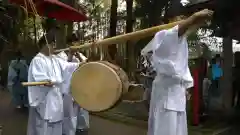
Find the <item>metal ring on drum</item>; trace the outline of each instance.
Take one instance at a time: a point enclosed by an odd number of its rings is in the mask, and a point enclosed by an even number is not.
[[[81,107],[89,111],[96,112],[98,112],[106,110],[113,107],[119,100],[123,94],[128,92],[129,83],[127,74],[119,67],[110,63],[106,61],[99,61],[95,62],[89,62],[80,66],[73,74],[72,76],[71,83],[70,87],[72,95],[74,99],[80,106]]]

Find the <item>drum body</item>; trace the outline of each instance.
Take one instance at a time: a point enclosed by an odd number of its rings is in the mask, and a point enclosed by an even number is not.
[[[73,74],[70,87],[72,95],[74,99],[80,106],[81,107],[89,111],[96,112],[103,111],[108,109],[114,106],[121,97],[124,94],[128,92],[129,84],[128,76],[127,75],[121,68],[106,61],[100,61],[96,62],[91,62],[81,65]]]

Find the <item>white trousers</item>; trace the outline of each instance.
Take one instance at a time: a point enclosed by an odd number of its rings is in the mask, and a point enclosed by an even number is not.
[[[77,113],[77,107],[75,106],[71,95],[66,94],[66,95],[63,96],[63,102],[64,110],[63,127],[63,134],[66,135],[75,135],[76,131],[77,121],[77,116],[76,111]]]
[[[188,135],[187,124],[186,112],[180,112],[163,109],[163,110],[152,112],[150,110],[150,114],[148,126],[148,135]]]
[[[62,135],[62,121],[56,122],[50,122],[46,120],[42,119],[40,115],[35,108],[30,107],[29,110],[29,117],[28,124],[27,135]]]
[[[78,104],[72,100],[72,96],[70,95],[64,95],[63,99],[64,101],[64,116],[63,129],[63,133],[66,135],[75,135],[76,129],[84,130],[89,128],[89,115],[87,111],[81,108],[80,108]]]
[[[153,83],[153,88],[151,93],[151,97],[149,113],[148,128],[148,135],[188,135],[187,124],[187,120],[185,108],[186,102],[185,95],[185,91],[184,87],[181,86],[183,85],[178,84],[176,80],[169,78],[158,76],[160,77],[156,77]]]

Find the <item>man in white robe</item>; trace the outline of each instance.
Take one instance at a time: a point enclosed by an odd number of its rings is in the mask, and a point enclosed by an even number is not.
[[[69,90],[70,83],[70,79],[66,79],[69,81],[64,82],[66,87],[64,89],[64,100],[63,98],[64,104],[64,117],[63,132],[67,135],[75,135],[76,131],[76,129],[81,132],[82,130],[86,131],[89,127],[89,115],[88,111],[85,110],[80,107],[79,106],[76,102],[74,102],[71,94],[70,93],[70,88]],[[63,60],[71,62],[78,62],[83,61],[81,62],[86,62],[87,58],[82,54],[77,52],[74,52],[75,55],[73,57],[73,53],[69,52],[67,55],[67,53],[63,51],[58,54]],[[70,76],[69,76],[70,78],[72,77]]]
[[[157,74],[153,82],[151,96],[149,116],[148,135],[187,135],[188,133],[187,129],[186,106],[186,89],[193,86],[193,80],[189,70],[188,63],[188,46],[185,33],[192,27],[195,28],[200,27],[200,25],[204,24],[205,20],[211,17],[213,13],[212,11],[206,9],[196,13],[190,17],[183,21],[178,25],[168,30],[163,30],[157,33],[149,45],[148,45],[150,49],[147,51],[153,51],[152,59],[152,63],[155,70]]]
[[[73,63],[67,62],[55,55],[53,55],[54,50],[54,46],[53,42],[55,41],[54,36],[50,34],[43,38],[39,41],[40,51],[32,60],[29,68],[28,81],[33,82],[49,81],[51,84],[44,86],[36,86],[28,87],[28,92],[30,108],[29,113],[28,131],[27,135],[63,135],[63,119],[64,115],[63,102],[63,88],[66,87],[63,82],[67,80],[72,74],[79,65],[79,63]]]

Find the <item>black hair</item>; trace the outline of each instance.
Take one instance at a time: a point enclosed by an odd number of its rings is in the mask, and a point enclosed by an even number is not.
[[[46,45],[45,37],[43,35],[38,42],[38,46],[40,50],[41,49]]]
[[[44,35],[41,37],[38,43],[39,50],[40,49],[42,49],[47,43],[50,44],[53,42],[55,42],[55,29],[50,30],[46,35],[46,39]]]
[[[212,59],[211,63],[214,64],[216,64],[216,58],[212,58]]]
[[[72,35],[67,38],[67,43],[69,44],[73,42],[77,42],[79,40],[79,36],[75,33],[72,34]]]
[[[23,56],[21,52],[22,51],[17,51],[15,54],[17,60],[19,61]]]
[[[216,58],[220,58],[222,56],[220,54],[216,54],[215,57]]]
[[[21,51],[17,51],[16,54],[17,57],[22,57],[22,55]]]

